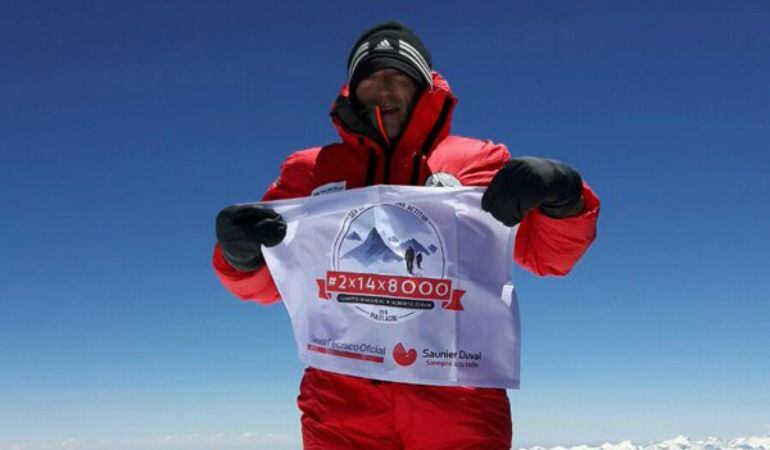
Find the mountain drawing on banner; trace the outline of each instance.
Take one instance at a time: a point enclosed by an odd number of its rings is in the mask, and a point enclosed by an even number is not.
[[[401,261],[404,259],[387,246],[376,228],[372,228],[364,242],[346,253],[342,258],[350,258],[354,259],[365,266],[367,266],[375,262],[383,262],[388,263]]]
[[[415,239],[412,238],[400,244],[400,248],[405,251],[410,247],[414,248],[415,254],[418,253],[431,254],[437,248],[431,244],[430,246],[435,249],[432,251],[427,250],[422,244]]]
[[[362,239],[358,233],[354,231],[349,234],[348,233],[347,239],[358,241],[362,241]]]

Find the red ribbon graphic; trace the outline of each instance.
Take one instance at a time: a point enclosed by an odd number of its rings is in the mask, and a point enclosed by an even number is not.
[[[317,279],[320,299],[331,299],[331,293],[341,293],[382,297],[441,302],[444,309],[458,311],[465,310],[460,300],[466,291],[452,288],[452,280],[442,279],[347,272],[328,271],[325,279]]]

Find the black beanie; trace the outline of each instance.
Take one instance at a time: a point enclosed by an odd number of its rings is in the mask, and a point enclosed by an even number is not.
[[[430,53],[416,34],[403,24],[397,21],[389,21],[376,26],[364,32],[353,47],[348,58],[348,74],[349,94],[351,99],[355,100],[355,88],[360,81],[376,71],[385,68],[395,68],[410,76],[420,88],[433,87],[432,76],[432,62]]]

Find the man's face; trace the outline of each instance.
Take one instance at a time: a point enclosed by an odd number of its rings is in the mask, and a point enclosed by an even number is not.
[[[356,88],[355,95],[360,106],[372,111],[378,106],[380,107],[383,126],[386,135],[391,139],[398,137],[404,128],[417,91],[417,86],[411,78],[399,70],[391,68],[386,68],[377,71],[360,81]],[[377,128],[376,119],[373,125]]]

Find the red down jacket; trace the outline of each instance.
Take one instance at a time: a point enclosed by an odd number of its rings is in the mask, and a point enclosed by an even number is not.
[[[371,449],[510,448],[511,428],[508,400],[504,390],[437,387],[401,384],[362,379],[308,368],[303,379],[299,401],[303,414],[303,438],[306,449]],[[451,116],[456,102],[446,81],[434,71],[434,88],[422,94],[395,149],[389,150],[372,134],[361,132],[355,117],[346,111],[347,87],[343,88],[331,116],[343,142],[299,151],[289,156],[282,165],[280,175],[263,196],[263,201],[309,196],[314,189],[330,183],[344,182],[347,189],[379,184],[424,185],[430,175],[441,172],[452,175],[465,186],[485,186],[510,157],[505,145],[469,138],[450,135]],[[538,275],[566,275],[594,240],[600,199],[584,184],[584,210],[571,218],[553,219],[533,209],[521,222],[515,244],[515,261]],[[241,272],[230,266],[216,245],[213,258],[214,268],[222,283],[239,298],[267,304],[280,300],[280,296],[266,266],[252,272]]]

